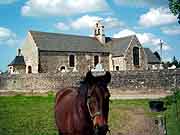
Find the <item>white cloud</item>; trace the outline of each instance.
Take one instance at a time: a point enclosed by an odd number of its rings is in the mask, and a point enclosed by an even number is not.
[[[127,36],[133,35],[137,34],[133,31],[128,29],[125,29],[113,35],[114,38],[126,37]]]
[[[0,27],[0,45],[4,45],[13,46],[17,45],[18,42],[16,34],[10,30],[6,28],[2,27]]]
[[[125,37],[125,36],[136,35],[140,42],[143,46],[148,47],[155,51],[155,50],[159,50],[159,48],[160,38],[159,38],[153,34],[151,33],[137,33],[133,31],[128,29],[125,29],[113,35],[114,38]],[[171,48],[168,44],[164,44],[163,46],[163,50],[171,50]]]
[[[55,27],[60,30],[65,31],[70,29],[70,27],[66,24],[62,22],[57,22],[59,23],[55,24]]]
[[[178,26],[175,26],[171,27],[165,27],[161,29],[162,32],[168,35],[180,35],[180,27]]]
[[[85,29],[92,30],[94,28],[95,24],[97,21],[101,21],[101,22],[105,27],[105,29],[109,29],[120,28],[125,26],[124,23],[119,20],[117,19],[119,18],[109,17],[105,18],[97,16],[93,16],[86,15],[82,16],[78,18],[77,19],[70,22],[65,23],[61,22],[60,22],[56,24],[55,23],[56,28],[58,28],[60,30],[67,30],[71,29],[78,30]]]
[[[70,24],[73,29],[86,29],[93,28],[95,24],[98,20],[102,21],[104,19],[102,17],[96,16],[92,16],[87,15],[83,16],[79,18],[76,20],[75,20]]]
[[[158,6],[167,5],[168,1],[169,0],[114,0],[115,3],[121,5],[127,5],[140,7],[147,6]]]
[[[108,17],[104,19],[103,18],[103,22],[104,26],[108,29],[111,29],[116,28],[125,27],[125,24],[122,22],[117,18],[112,17]]]
[[[164,25],[168,24],[175,23],[177,20],[176,16],[175,16],[170,12],[168,8],[164,8],[160,7],[161,8],[152,8],[146,13],[140,16],[139,23],[141,26],[148,27],[157,26]]]
[[[16,2],[18,0],[0,0],[0,4],[10,4]]]
[[[92,12],[99,11],[104,11],[109,9],[108,5],[106,2],[106,0],[69,0],[28,0],[25,5],[21,8],[22,15],[27,16],[46,16],[50,15],[51,16],[59,16],[59,15],[63,16],[75,14],[80,13]]]

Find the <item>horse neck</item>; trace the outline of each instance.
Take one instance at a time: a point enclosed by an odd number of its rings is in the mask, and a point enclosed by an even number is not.
[[[88,89],[88,84],[86,82],[82,82],[80,85],[79,94],[81,97],[86,98],[87,97]]]

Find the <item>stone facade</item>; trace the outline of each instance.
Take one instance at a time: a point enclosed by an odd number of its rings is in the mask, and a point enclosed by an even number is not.
[[[146,69],[151,70],[159,70],[163,68],[161,64],[148,64],[148,68]]]
[[[145,70],[147,66],[147,61],[146,59],[144,50],[142,46],[139,42],[137,38],[136,37],[135,35],[134,40],[133,38],[128,48],[125,56],[126,64],[126,70]],[[139,65],[134,65],[133,60],[134,59],[133,52],[134,47],[137,47],[139,50]]]
[[[26,72],[25,68],[26,70],[26,66],[24,65],[18,65],[16,66],[9,66],[8,68],[8,72],[11,74],[24,74]]]
[[[109,54],[107,53],[79,53],[61,52],[40,52],[40,73],[42,73],[55,72],[53,73],[61,72],[62,67],[64,67],[66,72],[73,72],[86,73],[90,68],[94,68],[95,67],[94,62],[94,57],[97,56],[99,57],[99,62],[103,67],[106,70],[108,70],[109,62],[109,57],[108,59]],[[73,55],[75,60],[74,66],[72,68],[69,63],[70,63],[70,55]]]
[[[113,70],[110,71],[116,71],[120,70],[118,71],[134,70],[143,70],[147,69],[147,59],[145,54],[144,49],[138,40],[136,36],[135,35],[129,44],[124,54],[125,55],[114,57],[112,57],[113,63]],[[139,50],[139,64],[137,65],[134,64],[133,59],[134,59],[133,50],[135,47],[139,49],[138,52]]]

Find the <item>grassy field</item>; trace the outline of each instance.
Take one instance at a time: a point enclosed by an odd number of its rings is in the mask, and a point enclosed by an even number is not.
[[[55,127],[53,107],[54,107],[54,96],[45,96],[47,97],[39,96],[34,97],[28,96],[16,96],[12,97],[0,97],[0,135],[57,135],[56,127]],[[149,127],[151,127],[153,124],[152,118],[160,114],[154,113],[149,113],[148,100],[113,100],[110,104],[110,112],[109,123],[112,133],[122,135],[131,135],[131,132],[137,132],[137,134],[144,132],[148,131],[151,135]],[[178,123],[175,116],[175,106],[176,105],[172,104],[168,106],[167,112],[162,115],[166,115],[167,117],[168,135],[180,135],[180,122]]]

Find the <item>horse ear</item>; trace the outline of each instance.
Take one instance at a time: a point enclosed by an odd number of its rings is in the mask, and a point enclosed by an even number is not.
[[[104,80],[106,84],[110,83],[111,79],[111,75],[109,71],[107,71],[104,77]]]
[[[94,77],[91,72],[90,70],[89,73],[88,71],[85,78],[85,82],[86,82],[91,85],[94,83]]]

